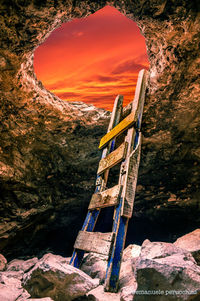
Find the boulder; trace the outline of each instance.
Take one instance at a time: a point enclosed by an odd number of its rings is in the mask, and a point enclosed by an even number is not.
[[[81,268],[81,270],[93,278],[98,278],[100,279],[100,283],[103,283],[105,279],[107,264],[107,257],[100,254],[94,253],[90,253],[85,256],[82,264],[80,268]]]
[[[137,288],[137,284],[135,281],[136,285],[134,286],[135,285],[130,286],[132,285],[124,287],[120,290],[120,301],[132,301],[134,297],[135,292]]]
[[[10,278],[14,278],[20,280],[22,280],[24,273],[23,271],[9,271],[5,270],[7,271],[0,272],[0,282],[2,278],[5,277]]]
[[[5,270],[7,262],[6,258],[1,254],[0,255],[0,271],[1,271]]]
[[[122,260],[120,275],[119,283],[120,293],[120,301],[132,301],[133,299],[134,294],[137,288],[137,284],[134,273],[135,263],[141,251],[141,246],[135,245],[136,244],[131,244],[124,250]]]
[[[21,289],[16,288],[14,287],[10,287],[4,284],[0,283],[0,300],[7,301],[15,301],[21,294]]]
[[[88,293],[87,294],[88,300],[95,301],[120,301],[120,297],[119,293],[112,293],[106,292],[104,291],[104,287],[105,286],[101,285],[96,288],[92,290]]]
[[[192,253],[192,254],[196,261],[199,266],[200,264],[200,229],[197,229],[177,239],[174,243],[175,246],[182,248]]]
[[[35,257],[31,259],[24,261],[26,260],[15,259],[8,263],[7,267],[7,271],[20,271],[27,272],[38,262],[38,258]]]
[[[49,253],[43,256],[33,268],[29,272],[24,275],[23,284],[24,286],[31,295],[32,298],[40,298],[49,297],[56,301],[69,301],[74,299],[85,295],[89,291],[93,289],[99,285],[99,279],[92,280],[88,275],[76,268],[67,264],[65,258],[55,255]]]
[[[134,267],[134,263],[138,257],[140,253],[141,247],[137,245],[131,244],[133,245],[129,245],[125,250],[124,248],[123,254],[120,273],[119,286],[120,288],[126,286],[130,285],[134,285],[135,287],[135,279],[133,267]],[[88,253],[84,258],[83,262],[80,269],[93,278],[99,278],[101,283],[104,283],[106,273],[107,265],[107,257],[96,253]]]
[[[148,300],[148,301],[155,300],[163,301],[180,300],[198,300],[197,294],[200,299],[200,268],[196,263],[190,252],[177,247],[174,244],[161,242],[152,242],[145,240],[142,246],[141,253],[136,263],[136,278],[138,285],[138,287],[135,293],[134,301],[138,301]]]
[[[19,279],[6,277],[3,272],[0,277],[0,300],[3,301],[23,301],[27,300],[30,296],[30,295],[27,291],[22,288],[21,282]]]
[[[140,253],[141,247],[137,245],[131,244],[124,250],[122,260],[119,281],[119,285],[120,293],[117,295],[121,297],[123,301],[132,300],[134,293],[137,288],[137,283],[135,279],[134,270],[134,264]],[[102,285],[105,279],[107,264],[107,257],[94,253],[88,253],[85,257],[81,266],[81,270],[88,274],[93,278],[99,278]],[[104,293],[102,293],[102,289],[97,288],[92,292],[97,299],[97,296],[104,294],[101,300],[106,300],[109,296]],[[90,296],[91,299],[91,293]]]
[[[29,301],[54,301],[54,300],[48,297],[46,298],[38,298],[34,299],[36,298],[32,299],[33,298],[26,300]],[[25,300],[24,299],[24,301],[25,301]]]
[[[122,262],[130,259],[135,259],[139,257],[141,250],[141,246],[135,244],[131,244],[126,248],[124,249],[123,253]]]

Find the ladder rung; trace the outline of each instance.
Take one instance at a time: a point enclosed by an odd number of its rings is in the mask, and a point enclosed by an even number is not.
[[[120,162],[125,159],[127,150],[128,143],[127,142],[123,142],[118,148],[112,152],[107,156],[104,158],[100,160],[98,169],[97,173],[98,175],[102,173],[106,170],[112,167]]]
[[[114,241],[115,233],[112,232],[108,233],[95,232],[79,231],[76,241],[73,248],[83,250],[89,252],[94,252],[100,254],[102,254],[108,256],[110,255],[110,251],[112,247]]]
[[[108,142],[123,132],[131,126],[132,126],[135,121],[135,112],[133,111],[116,126],[104,136],[102,138],[99,145],[99,149],[103,148]]]
[[[113,187],[106,190],[105,191],[93,194],[88,208],[90,210],[95,210],[93,209],[108,207],[117,205],[119,202],[119,197],[121,190],[120,188],[123,186],[117,185]]]

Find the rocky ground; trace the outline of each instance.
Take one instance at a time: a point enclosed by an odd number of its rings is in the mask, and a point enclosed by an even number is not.
[[[7,263],[2,254],[0,257],[0,300],[5,301],[66,301],[75,300],[106,301],[110,300],[115,301],[141,301],[145,300],[154,301],[172,301],[191,300],[196,301],[200,300],[200,228],[176,240],[175,244],[162,242],[152,242],[146,239],[141,246],[135,245],[130,245],[124,250],[119,281],[119,293],[114,293],[104,292],[103,285],[107,265],[105,257],[92,253],[85,256],[80,270],[68,265],[69,259],[49,253],[44,255],[41,259],[35,258],[24,260],[15,259]]]

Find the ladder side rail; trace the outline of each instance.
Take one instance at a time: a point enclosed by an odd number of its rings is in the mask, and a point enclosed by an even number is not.
[[[107,133],[111,131],[117,124],[119,124],[122,113],[123,107],[123,97],[122,95],[118,95],[115,100],[111,117],[107,132]],[[95,192],[99,192],[103,191],[106,187],[107,182],[109,173],[109,170],[106,170],[103,175],[97,175],[97,179],[99,179],[101,183],[101,186],[96,188]],[[105,158],[106,156],[114,150],[115,144],[115,137],[114,139],[110,141],[108,145],[103,149],[101,159]]]
[[[126,177],[124,183],[124,188],[122,193],[123,201],[122,212],[121,214],[126,217],[131,218],[132,214],[136,188],[138,173],[140,159],[141,147],[141,136],[140,134],[142,117],[146,90],[148,75],[148,71],[144,69],[139,72],[139,73],[134,100],[133,102],[132,109],[135,113],[136,123],[135,128],[135,132],[131,146],[127,162],[126,173]]]
[[[118,95],[115,100],[112,113],[107,132],[108,132],[117,125],[120,121],[123,105],[123,97],[122,95]],[[88,231],[92,232],[93,231],[99,215],[100,211],[100,209],[96,209],[94,210],[89,210],[86,217],[81,230],[84,231]],[[70,265],[74,265],[73,266],[78,268],[80,265],[84,255],[84,251],[82,250],[74,249],[72,256],[70,260]],[[95,193],[103,190],[107,182],[109,170],[104,173],[104,179],[102,175],[98,175],[96,179],[96,186]],[[103,158],[112,151],[114,150],[115,143],[115,139],[114,139],[103,149],[101,158]]]
[[[125,240],[128,224],[128,219],[121,216],[121,212],[123,207],[123,197],[121,193],[119,205],[115,209],[114,215],[114,219],[112,232],[116,233],[116,238],[115,243],[112,250],[111,256],[108,262],[106,273],[105,282],[105,291],[117,292],[118,288],[118,283],[120,268],[122,254],[124,246]],[[128,147],[126,159],[122,162],[120,170],[119,182],[123,187],[122,194],[124,190],[124,184],[126,176],[128,156],[130,155],[133,138],[135,135],[135,131],[133,127],[129,129],[125,138],[125,141],[128,142]]]
[[[122,255],[124,247],[129,218],[130,217],[122,216],[124,204],[124,195],[126,191],[126,185],[124,185],[121,197],[120,202],[116,208],[114,218],[113,231],[116,235],[115,243],[113,246],[112,254],[108,263],[106,274],[105,285],[105,290],[115,292],[118,290],[118,284],[121,262]],[[120,181],[122,185],[126,183],[126,179],[128,171],[129,163],[129,156],[133,150],[139,147],[141,133],[139,133],[141,125],[142,112],[144,104],[145,93],[148,74],[147,70],[141,70],[139,73],[136,89],[134,100],[132,104],[132,112],[135,112],[136,120],[136,131],[133,127],[129,129],[125,140],[129,140],[129,148],[128,148],[126,160],[122,163],[120,173]],[[131,144],[130,142],[131,138]]]

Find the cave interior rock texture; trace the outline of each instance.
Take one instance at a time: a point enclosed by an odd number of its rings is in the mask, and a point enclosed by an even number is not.
[[[43,42],[54,29],[71,19],[84,17],[108,5],[113,6],[137,23],[146,40],[147,50],[150,63],[150,77],[145,105],[142,129],[143,135],[142,155],[133,217],[129,225],[127,243],[141,243],[146,238],[154,240],[173,241],[179,236],[200,227],[200,178],[199,173],[200,151],[200,126],[199,77],[200,63],[199,53],[200,45],[200,1],[168,0],[98,1],[24,0],[2,0],[0,6],[1,30],[0,69],[1,100],[0,120],[1,124],[0,131],[0,250],[8,259],[13,257],[37,255],[48,249],[66,256],[70,254],[75,237],[83,222],[91,195],[94,189],[95,176],[100,155],[97,149],[99,140],[106,130],[110,114],[102,109],[93,108],[83,103],[69,103],[63,101],[45,89],[35,76],[33,65],[34,50]]]

